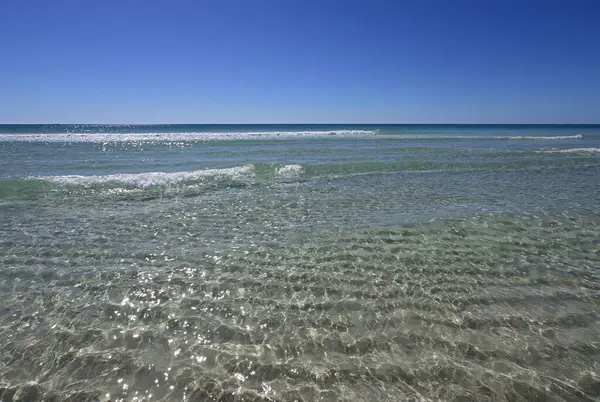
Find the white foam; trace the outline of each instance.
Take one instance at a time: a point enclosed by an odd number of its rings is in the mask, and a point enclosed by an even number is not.
[[[381,139],[413,140],[489,140],[543,140],[547,141],[558,140],[572,140],[583,139],[582,134],[559,136],[508,136],[472,135],[462,135],[440,134],[381,134],[374,137]]]
[[[521,136],[499,137],[494,137],[495,139],[499,139],[522,140],[562,140],[581,139],[584,137],[583,136],[579,134],[580,135],[558,136]]]
[[[572,148],[570,149],[554,149],[538,151],[536,152],[541,153],[548,153],[555,154],[553,153],[566,154],[600,154],[600,148]]]
[[[334,131],[301,131],[297,132],[293,131],[279,132],[249,132],[227,133],[205,132],[167,133],[131,133],[121,134],[93,133],[81,134],[77,133],[69,134],[65,133],[59,134],[12,134],[0,135],[0,142],[55,142],[78,143],[105,143],[128,142],[159,142],[182,141],[186,142],[197,141],[232,140],[270,139],[283,138],[316,137],[336,136],[341,137],[364,136],[374,135],[378,131],[368,130],[336,130]]]
[[[285,165],[277,169],[277,173],[280,177],[288,179],[296,178],[302,171],[302,169],[303,169],[301,165]]]
[[[181,142],[238,140],[278,139],[308,138],[333,136],[338,137],[368,137],[377,134],[379,130],[335,130],[331,131],[290,131],[268,132],[245,132],[227,133],[205,132],[167,133],[125,133],[121,134],[109,133],[84,133],[36,134],[8,134],[0,135],[0,142],[35,142],[58,143],[127,143],[146,142],[155,143],[176,141]],[[489,140],[567,140],[582,139],[583,135],[547,136],[487,136],[423,134],[416,135],[408,134],[381,134],[374,137],[402,140],[452,139]]]
[[[119,174],[88,176],[76,175],[54,176],[41,176],[35,178],[59,184],[76,186],[91,187],[108,184],[111,184],[133,188],[141,188],[164,187],[194,182],[204,179],[209,178],[249,179],[254,176],[254,165],[245,165],[237,167],[220,169],[209,169],[186,172],[153,172],[133,174]]]

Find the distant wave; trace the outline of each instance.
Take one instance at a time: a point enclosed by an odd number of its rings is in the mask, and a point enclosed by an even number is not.
[[[583,136],[579,134],[580,135],[558,136],[520,136],[498,137],[494,137],[494,139],[498,139],[521,140],[564,140],[579,139],[583,139]]]
[[[561,154],[590,154],[594,155],[596,154],[600,154],[600,148],[573,148],[569,149],[554,149],[537,151],[538,153]]]
[[[54,143],[116,143],[149,142],[154,143],[169,142],[227,141],[238,140],[287,139],[330,137],[366,137],[383,139],[406,140],[497,140],[570,140],[582,139],[583,135],[537,136],[501,136],[479,135],[451,135],[429,134],[384,134],[376,130],[335,130],[333,131],[301,131],[253,132],[222,133],[212,132],[162,133],[139,133],[117,134],[112,133],[38,134],[8,134],[0,135],[0,142],[31,142]]]
[[[254,132],[223,133],[211,132],[164,133],[142,133],[120,134],[95,133],[83,134],[12,134],[0,135],[0,142],[48,142],[93,143],[130,142],[159,142],[180,141],[189,142],[193,141],[236,140],[268,139],[285,138],[320,137],[335,136],[342,137],[363,136],[367,136],[375,134],[377,130],[336,130],[332,131],[310,131]]]
[[[380,135],[376,138],[383,138],[407,140],[488,140],[486,141],[495,140],[542,140],[546,141],[551,140],[569,140],[584,139],[581,134],[576,135],[558,136],[500,136],[478,135],[443,135],[435,134],[427,135],[429,134],[410,135],[412,134],[404,135],[392,135],[389,134],[385,135]]]

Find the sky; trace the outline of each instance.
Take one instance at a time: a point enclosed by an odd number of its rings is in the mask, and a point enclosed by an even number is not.
[[[600,123],[600,1],[470,0],[163,0],[0,0],[0,123]]]

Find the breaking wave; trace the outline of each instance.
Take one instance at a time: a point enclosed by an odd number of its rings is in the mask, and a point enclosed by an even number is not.
[[[425,134],[421,134],[417,135],[381,135],[376,138],[387,138],[409,140],[488,140],[486,141],[495,140],[539,140],[543,141],[566,140],[574,140],[583,139],[583,135],[579,134],[575,135],[547,136],[501,136],[479,135],[474,136],[470,135],[441,135],[435,134],[431,135]]]
[[[136,133],[126,134],[100,133],[72,134],[68,133],[52,134],[12,134],[0,135],[0,142],[46,142],[89,143],[134,142],[158,142],[181,141],[187,142],[204,141],[243,140],[289,138],[307,138],[334,136],[343,137],[367,136],[375,134],[378,130],[336,130],[332,131],[309,131],[251,132],[225,133],[209,132],[165,133]]]
[[[303,169],[301,165],[285,165],[277,169],[277,175],[283,178],[290,179],[295,178],[299,176]]]
[[[103,187],[142,189],[172,187],[190,185],[210,181],[252,182],[259,176],[271,177],[275,179],[297,179],[303,171],[303,167],[299,165],[260,165],[259,169],[254,165],[250,164],[231,168],[205,169],[192,171],[166,172],[124,173],[102,175],[66,175],[29,177],[28,179],[39,180],[64,186],[73,186],[86,188]]]
[[[561,154],[570,154],[593,155],[600,154],[600,148],[573,148],[569,149],[553,149],[547,150],[537,151],[538,153]]]
[[[243,166],[220,169],[208,169],[184,172],[153,172],[130,174],[118,174],[86,176],[80,175],[48,176],[41,176],[36,178],[61,185],[74,186],[93,187],[105,185],[112,185],[116,187],[139,188],[167,187],[168,186],[189,184],[208,179],[220,178],[236,180],[237,179],[251,179],[254,175],[254,165],[245,165]]]
[[[52,143],[115,143],[148,142],[156,143],[165,142],[191,142],[214,141],[289,139],[328,137],[346,138],[350,137],[404,140],[538,140],[546,141],[561,140],[572,140],[583,139],[582,134],[572,135],[548,136],[498,136],[480,135],[476,136],[464,135],[412,134],[383,134],[376,130],[335,130],[333,131],[306,131],[250,132],[225,133],[209,132],[165,133],[130,133],[126,134],[104,133],[77,133],[39,134],[10,134],[0,135],[0,142],[29,142]]]
[[[564,140],[579,139],[583,139],[583,136],[579,134],[580,135],[558,136],[518,136],[498,137],[494,137],[494,139],[498,139],[521,140]]]

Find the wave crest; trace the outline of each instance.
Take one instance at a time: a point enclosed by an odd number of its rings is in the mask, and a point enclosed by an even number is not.
[[[542,140],[546,141],[561,140],[574,140],[583,139],[583,135],[580,134],[574,135],[544,136],[501,136],[479,135],[450,135],[428,134],[423,134],[415,135],[409,134],[411,135],[380,135],[376,138],[384,138],[406,140],[488,140],[486,141],[495,140]]]
[[[537,151],[538,153],[557,154],[578,154],[589,155],[589,154],[593,155],[600,154],[600,148],[573,148],[569,149],[553,149],[547,150]]]
[[[286,180],[297,179],[304,170],[303,166],[295,164],[279,166],[275,165],[261,165],[257,171],[257,166],[250,164],[231,168],[207,169],[191,171],[167,172],[121,173],[102,175],[92,175],[88,176],[77,175],[40,176],[29,178],[66,186],[87,188],[104,187],[139,189],[164,188],[199,184],[217,181],[228,181],[253,183],[257,176],[262,176]]]
[[[399,140],[543,140],[547,141],[558,140],[570,140],[583,139],[583,135],[530,136],[451,135],[429,134],[383,134],[375,130],[335,130],[331,131],[307,131],[251,132],[222,133],[212,132],[162,133],[134,133],[126,134],[104,133],[79,133],[69,134],[65,133],[53,134],[8,134],[0,135],[0,142],[28,142],[51,143],[99,143],[103,144],[118,143],[134,143],[191,142],[214,141],[288,139],[293,139],[327,137],[364,137],[383,138]]]
[[[81,186],[86,188],[107,185],[112,185],[118,187],[140,188],[144,189],[158,187],[164,187],[188,184],[212,178],[217,179],[246,180],[254,178],[254,165],[246,165],[237,167],[220,169],[209,169],[186,172],[152,172],[132,174],[117,174],[88,176],[76,175],[54,176],[41,176],[35,178],[58,184],[70,186]]]
[[[495,137],[495,139],[499,139],[520,140],[564,140],[579,139],[583,139],[583,136],[580,134],[576,135],[558,136],[521,136],[499,137]]]
[[[283,178],[287,179],[291,179],[295,178],[299,176],[303,169],[301,165],[285,165],[277,169],[277,175]]]
[[[179,141],[184,142],[207,141],[240,140],[288,138],[319,137],[335,136],[342,137],[368,136],[376,133],[376,130],[335,130],[333,131],[269,132],[249,132],[227,133],[205,132],[171,133],[146,133],[124,134],[91,133],[87,134],[12,134],[0,135],[0,142],[43,142],[76,143],[104,143],[127,142],[162,142]]]

